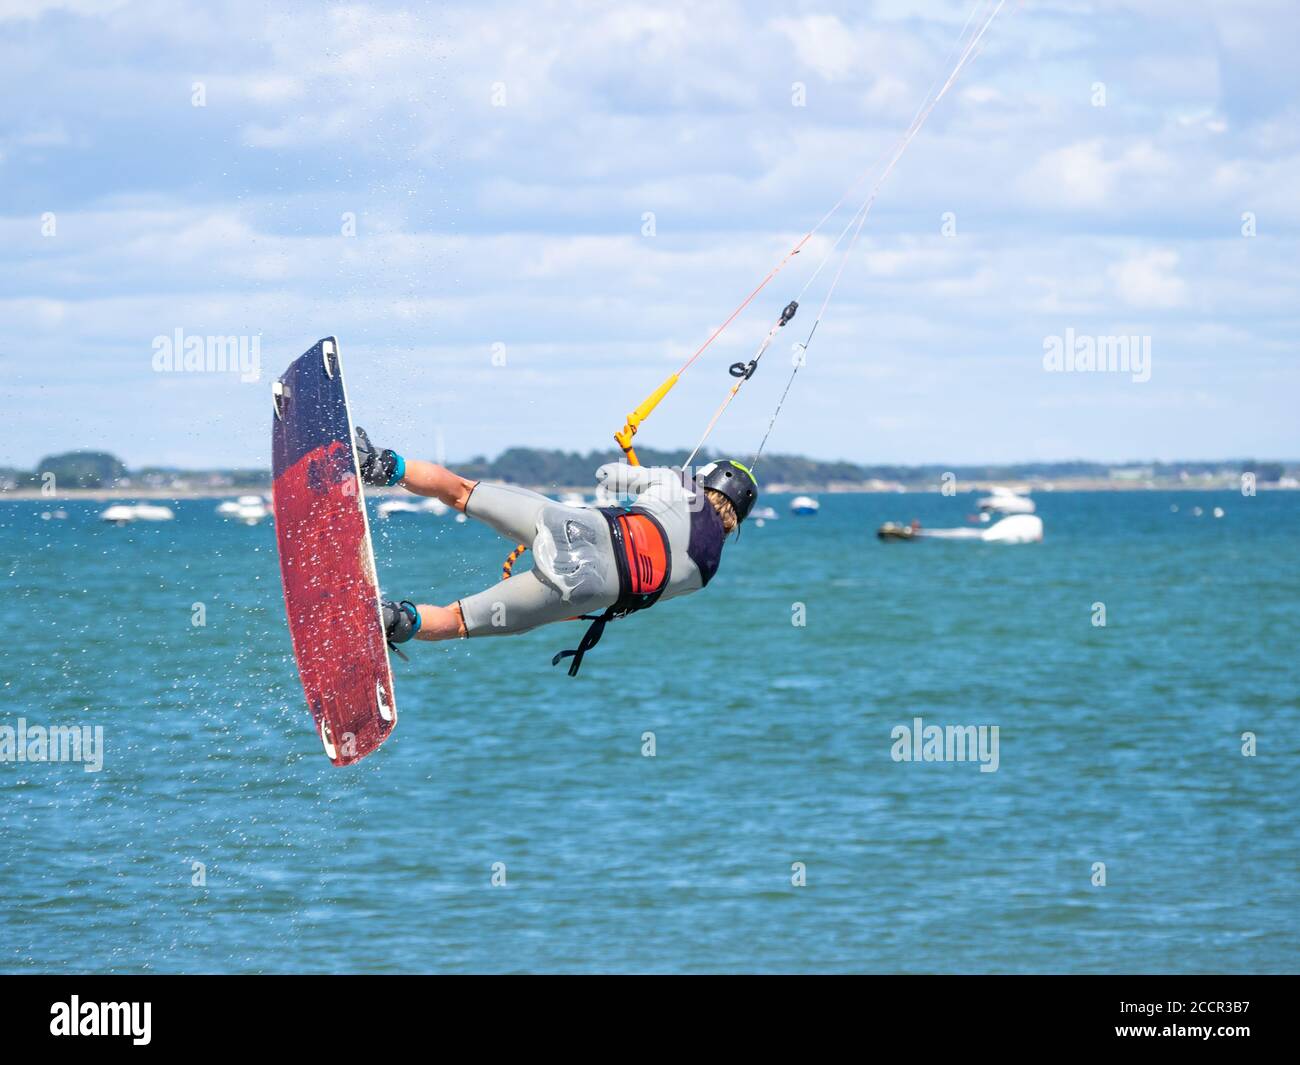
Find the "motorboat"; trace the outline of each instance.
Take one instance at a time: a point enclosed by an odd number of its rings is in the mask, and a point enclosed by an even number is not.
[[[1003,486],[994,486],[988,495],[979,499],[977,504],[979,511],[1005,514],[1032,514],[1037,509],[1034,501],[1026,496]]]
[[[259,495],[242,495],[235,501],[225,501],[219,504],[216,509],[217,514],[224,517],[240,521],[247,525],[254,525],[271,516],[272,512],[265,499]]]
[[[436,516],[441,516],[447,513],[450,508],[440,500],[430,498],[415,502],[406,499],[398,499],[386,500],[378,504],[377,513],[380,519],[387,520],[395,514],[432,514]]]
[[[883,541],[906,541],[928,539],[977,541],[988,543],[1019,544],[1041,542],[1043,538],[1043,520],[1035,515],[1020,514],[1007,516],[983,528],[969,527],[930,529],[925,528],[915,521],[907,525],[887,522],[877,530],[877,537]]]
[[[120,526],[137,521],[157,522],[173,520],[175,516],[171,508],[162,505],[144,504],[116,504],[109,507],[99,515],[100,520]]]

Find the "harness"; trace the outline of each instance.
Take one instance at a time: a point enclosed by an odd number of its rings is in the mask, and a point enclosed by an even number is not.
[[[573,658],[568,671],[569,676],[576,676],[586,653],[598,644],[608,623],[655,604],[667,586],[671,575],[671,555],[667,536],[660,522],[649,513],[639,508],[604,507],[598,508],[608,521],[619,580],[619,598],[600,614],[584,614],[579,617],[592,623],[575,649],[564,650],[553,656],[552,665],[558,665],[564,658]]]

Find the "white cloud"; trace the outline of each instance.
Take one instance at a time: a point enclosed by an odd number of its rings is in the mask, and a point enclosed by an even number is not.
[[[991,103],[1007,103],[1006,98],[998,89],[985,84],[971,85],[960,94],[964,99],[974,104],[981,105]]]
[[[0,21],[36,21],[51,13],[63,13],[72,15],[93,17],[107,14],[125,7],[130,0],[0,0]]]
[[[839,18],[832,15],[809,15],[798,19],[780,18],[773,21],[773,28],[788,38],[794,48],[797,59],[827,80],[836,80],[846,77],[862,62],[863,52],[859,38],[842,23]]]
[[[1040,158],[1020,181],[1020,188],[1035,203],[1044,206],[1075,208],[1097,208],[1115,205],[1120,196],[1134,198],[1147,194],[1147,183],[1169,178],[1178,169],[1165,151],[1146,140],[1134,141],[1120,150],[1110,149],[1104,140],[1098,138],[1074,143],[1047,153]]]
[[[1112,267],[1108,274],[1114,282],[1117,296],[1125,305],[1145,309],[1162,310],[1183,306],[1186,301],[1186,282],[1173,274],[1179,263],[1179,255],[1172,250],[1162,249],[1136,255]]]

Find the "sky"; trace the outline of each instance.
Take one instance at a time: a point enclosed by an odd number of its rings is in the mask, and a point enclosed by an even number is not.
[[[765,431],[806,331],[839,276],[768,445],[772,451],[877,464],[1299,457],[1300,65],[1293,60],[1300,10],[1293,0],[1056,0],[1004,5],[966,67],[882,182],[856,244],[836,243],[927,95],[951,73],[964,27],[997,1],[357,4],[82,0],[0,0],[0,464],[31,468],[45,454],[81,448],[113,451],[128,463],[202,468],[269,465],[270,382],[321,336],[338,336],[355,417],[381,446],[453,462],[519,445],[584,451],[606,446],[628,411],[687,358],[842,195],[846,202],[689,370],[637,439],[662,448],[692,446],[733,382],[727,365],[751,358],[783,306],[807,287],[800,309],[716,427],[711,444],[746,457]],[[181,337],[244,337],[250,373],[166,366],[167,342]],[[1085,345],[1130,336],[1144,372],[1071,370],[1046,362],[1054,338]]]

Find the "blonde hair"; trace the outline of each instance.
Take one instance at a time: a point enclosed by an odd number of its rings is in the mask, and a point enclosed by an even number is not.
[[[723,493],[716,489],[706,487],[703,493],[716,510],[723,523],[725,531],[728,535],[735,530],[739,523],[735,509],[732,503]]]

